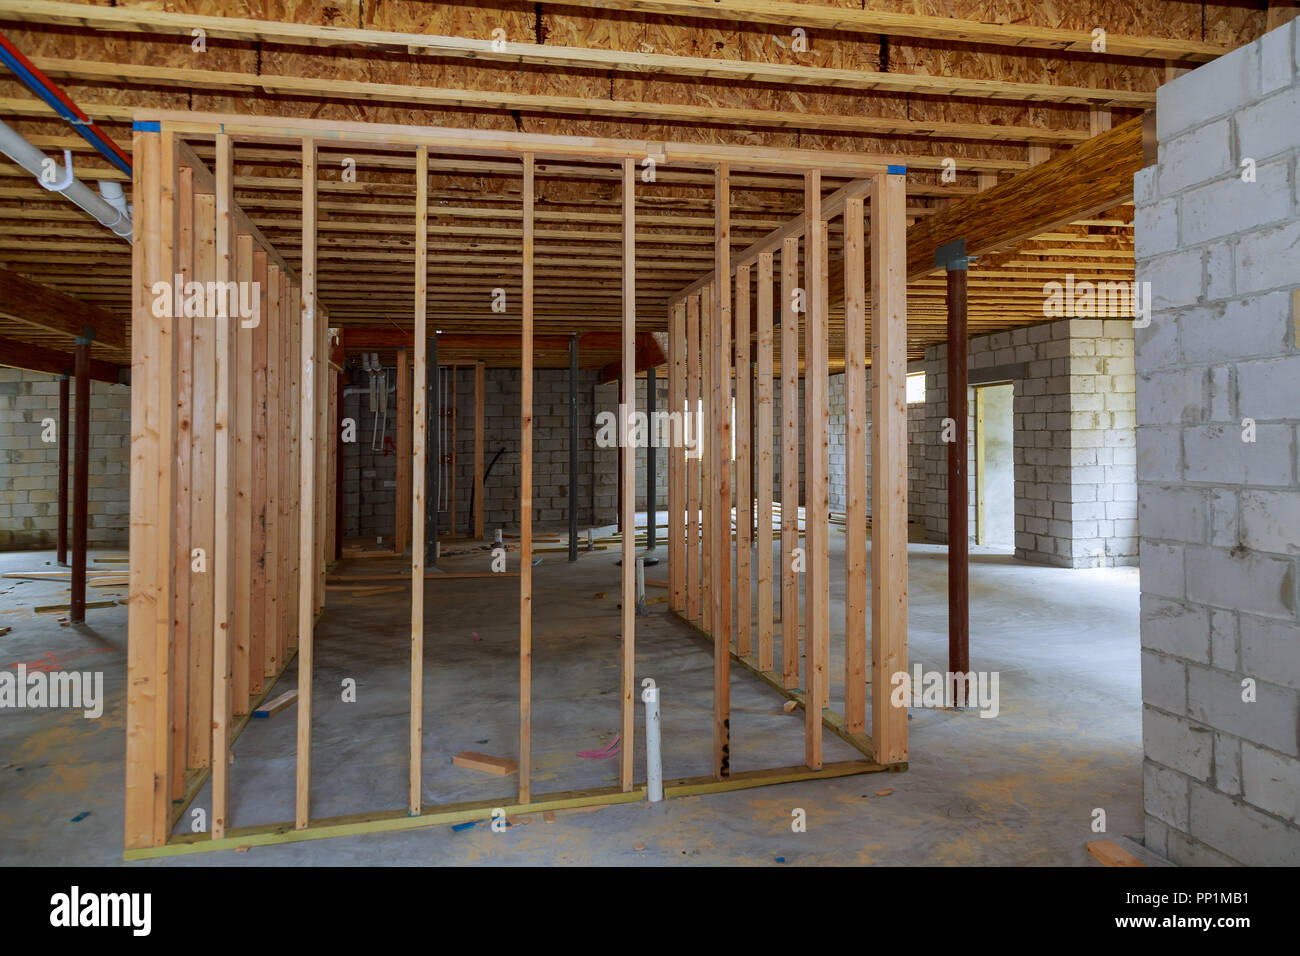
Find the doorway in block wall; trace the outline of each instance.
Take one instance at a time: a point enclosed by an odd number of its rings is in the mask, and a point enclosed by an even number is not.
[[[1014,386],[1010,383],[977,386],[975,390],[975,462],[976,544],[998,550],[1014,552],[1015,522],[1013,400]]]

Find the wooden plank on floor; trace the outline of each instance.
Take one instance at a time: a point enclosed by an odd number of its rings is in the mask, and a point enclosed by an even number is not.
[[[1145,867],[1146,864],[1111,840],[1087,841],[1086,847],[1089,854],[1105,866],[1112,867]]]

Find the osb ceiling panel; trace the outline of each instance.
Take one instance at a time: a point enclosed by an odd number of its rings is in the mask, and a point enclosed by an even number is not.
[[[1023,130],[1041,132],[1061,150],[1090,131],[1087,104],[749,82],[666,73],[529,65],[409,53],[210,39],[205,53],[194,53],[188,37],[12,21],[0,9],[0,28],[128,151],[130,112],[139,107],[626,138],[853,151],[892,156],[909,165],[909,215],[922,218],[978,190],[975,162],[1005,178],[1025,167],[1031,155]],[[509,42],[885,73],[1151,93],[1169,74],[1159,61],[814,30],[798,50],[791,27],[532,3],[434,4],[419,0],[248,0],[237,5],[203,0],[116,5],[167,12],[491,40],[498,29]],[[321,149],[321,296],[338,324],[361,327],[409,327],[413,290],[414,167],[408,154],[357,154],[357,183],[344,182],[341,152]],[[446,330],[501,330],[517,323],[520,182],[516,166],[431,159],[430,317]],[[537,179],[537,332],[619,328],[618,173],[542,162]],[[0,160],[0,265],[124,316],[130,311],[130,249],[74,208],[44,193],[13,163]],[[1247,4],[886,0],[872,9],[980,21],[1240,45],[1263,33],[1266,13]],[[1131,213],[1121,209],[981,265],[970,277],[972,334],[1042,320],[1042,283],[1066,273],[1132,279]],[[712,269],[712,188],[707,174],[666,169],[655,184],[638,184],[638,328],[663,329],[670,294]],[[299,159],[294,150],[236,144],[236,199],[291,262],[300,254]],[[732,247],[741,249],[802,209],[802,186],[798,179],[733,174]],[[50,155],[72,147],[81,177],[123,179],[8,75],[0,79],[4,118]],[[909,353],[942,337],[943,302],[933,279],[909,287]],[[679,122],[601,114],[600,103],[691,106],[693,119]],[[429,89],[499,95],[499,108],[422,104]],[[882,135],[816,127],[864,117],[892,121],[906,132]],[[584,101],[585,116],[541,106],[519,110],[514,97],[560,97]],[[303,92],[271,94],[258,87],[269,76],[313,81]],[[760,114],[802,114],[808,121],[795,129],[767,125]],[[510,306],[504,316],[490,312],[488,293],[505,286]],[[832,364],[840,362],[842,331],[832,302]],[[925,124],[959,124],[960,134],[930,135]],[[393,95],[371,96],[366,84],[400,85]],[[820,0],[819,5],[861,10],[858,0]],[[955,161],[955,176],[945,180],[937,167],[946,157]],[[1135,114],[1135,109],[1114,109],[1114,122]],[[729,119],[732,110],[751,111],[749,120]],[[840,255],[834,228],[830,256]]]

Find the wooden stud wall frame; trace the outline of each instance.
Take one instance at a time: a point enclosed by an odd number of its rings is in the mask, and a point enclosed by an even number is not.
[[[521,492],[519,785],[517,794],[478,803],[428,807],[422,803],[424,589],[411,589],[411,716],[408,808],[340,818],[314,818],[311,812],[313,628],[325,606],[327,567],[336,552],[334,482],[340,369],[331,365],[330,317],[317,301],[317,146],[410,153],[416,174],[413,349],[398,360],[403,512],[408,508],[413,581],[423,581],[428,441],[428,199],[430,155],[504,159],[519,164],[522,214],[521,489],[532,473],[534,165],[541,159],[599,163],[622,179],[622,402],[634,401],[637,354],[635,191],[641,161],[711,173],[716,187],[714,272],[683,290],[672,301],[669,318],[669,390],[674,411],[702,412],[698,456],[677,446],[669,455],[670,610],[703,631],[714,647],[713,773],[707,778],[665,781],[667,797],[906,767],[906,714],[873,695],[869,735],[863,696],[838,716],[826,706],[829,564],[811,554],[808,696],[799,689],[797,582],[785,558],[798,543],[798,314],[791,306],[802,236],[808,249],[808,448],[810,493],[808,544],[826,548],[826,220],[841,215],[859,256],[870,246],[874,503],[871,669],[867,671],[865,633],[847,643],[852,673],[881,676],[906,667],[905,177],[898,168],[851,154],[143,110],[134,119],[130,598],[125,829],[127,859],[481,820],[498,806],[512,814],[646,799],[633,762],[636,682],[632,455],[623,455],[622,665],[619,700],[624,743],[617,787],[533,794],[531,752],[531,495]],[[229,819],[230,745],[295,654],[299,665],[294,819],[234,827]],[[734,773],[731,770],[730,666],[735,662],[808,708],[806,766]],[[233,186],[240,149],[276,144],[302,150],[301,258],[291,265],[236,204]],[[807,211],[736,257],[728,246],[730,177],[735,170],[804,179]],[[253,319],[159,308],[159,290],[180,282],[256,284],[261,293]],[[756,484],[732,478],[731,389],[756,367],[757,448],[750,443],[746,391],[735,473],[746,475],[757,454]],[[751,508],[759,547],[758,580],[769,592],[781,582],[782,672],[774,672],[772,599],[760,596],[753,615],[749,529]],[[783,423],[779,572],[774,567],[773,399],[780,388]],[[177,820],[210,777],[214,808],[209,833],[173,835]],[[861,750],[864,760],[822,764],[823,726]],[[846,309],[865,319],[865,269],[848,273]],[[865,573],[851,573],[849,622],[865,620]],[[734,551],[732,487],[743,496],[743,557]],[[476,433],[482,432],[483,362],[475,362]],[[476,534],[482,534],[482,460],[475,458]],[[823,173],[855,178],[821,197]],[[865,238],[863,204],[870,198],[870,243]]]

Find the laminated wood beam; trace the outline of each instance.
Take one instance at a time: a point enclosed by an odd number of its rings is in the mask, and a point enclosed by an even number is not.
[[[74,354],[19,341],[8,337],[0,336],[0,366],[9,367],[57,375],[69,375],[74,371],[75,358]],[[118,384],[122,381],[122,368],[113,363],[91,358],[88,364],[88,376],[90,380]]]
[[[411,573],[413,582],[423,582],[425,575],[428,493],[428,440],[430,391],[427,387],[429,376],[428,334],[426,313],[427,281],[427,244],[428,196],[427,147],[418,147],[416,151],[416,220],[414,320],[414,398],[413,431],[414,457],[411,479]],[[424,593],[423,585],[411,588],[411,661],[410,684],[411,704],[409,734],[409,813],[417,816],[422,810]]]
[[[1133,199],[1133,177],[1142,166],[1142,118],[1138,116],[976,195],[958,202],[939,214],[919,221],[907,231],[907,279],[917,279],[936,271],[934,255],[940,247],[957,238],[965,238],[968,256],[982,255],[1092,216]]]
[[[202,16],[142,9],[98,7],[44,0],[7,0],[0,8],[5,18],[27,22],[70,25],[105,31],[189,36],[195,27],[205,30],[209,38],[334,50],[363,49],[469,60],[501,67],[522,64],[574,69],[700,77],[750,83],[766,83],[889,92],[1055,102],[1154,105],[1153,93],[948,77],[809,67],[800,65],[510,42],[503,47],[490,40],[215,16]]]
[[[877,760],[887,764],[908,760],[907,707],[892,707],[887,689],[894,675],[907,669],[908,556],[907,539],[906,320],[905,174],[887,174],[877,177],[872,189],[870,230],[872,334],[872,493],[872,671],[871,730]]]
[[[533,335],[535,158],[530,152],[522,156],[522,203],[523,225],[521,324],[520,467],[520,529],[519,652],[520,656],[519,687],[519,800],[525,804],[531,797],[532,687],[532,551],[534,423],[533,418],[534,381]],[[624,645],[631,642],[630,629],[624,624]],[[625,619],[630,602],[624,593]],[[630,735],[625,737],[625,749],[630,749]]]
[[[315,139],[303,138],[302,143],[302,255],[300,273],[301,326],[299,339],[300,373],[299,409],[298,566],[298,681],[299,701],[297,728],[295,803],[295,826],[300,830],[310,823],[312,689],[314,653],[316,530],[315,499],[317,479],[317,392],[322,383],[319,367],[317,323],[321,322],[316,301],[316,192],[317,160]]]
[[[57,291],[9,270],[0,268],[0,315],[48,332],[55,332],[72,338],[84,336],[88,328],[96,344],[115,350],[127,350],[126,325],[122,319],[103,309],[70,295]],[[116,375],[110,380],[116,382]],[[151,291],[150,302],[154,299]]]

